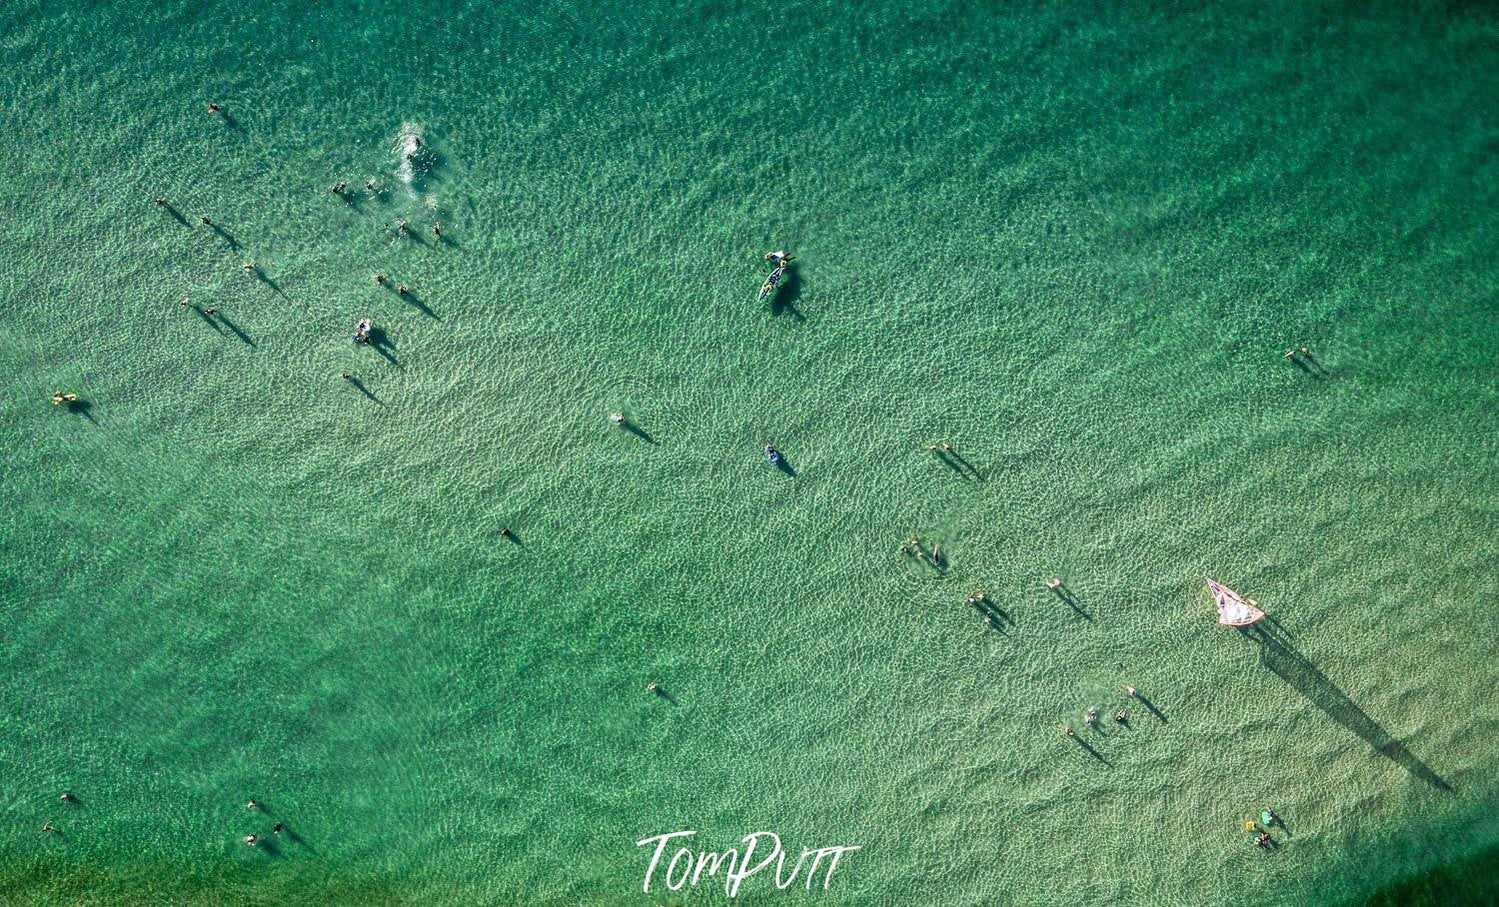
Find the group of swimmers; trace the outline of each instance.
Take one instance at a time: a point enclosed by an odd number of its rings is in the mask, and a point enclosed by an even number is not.
[[[1268,826],[1279,824],[1284,824],[1274,810],[1267,808],[1262,812],[1260,824],[1247,819],[1244,824],[1245,831],[1255,835],[1252,842],[1257,848],[1269,848],[1276,845],[1269,832]]]
[[[349,198],[346,194],[348,190],[348,183],[342,182],[333,185],[330,189],[331,194],[348,202]],[[409,235],[409,225],[407,220],[401,219],[396,225],[398,235],[404,237]],[[368,180],[365,184],[366,191],[373,196],[378,196],[382,191],[373,180]],[[432,229],[433,235],[440,241],[443,237],[442,228],[440,222],[434,222]]]
[[[1097,727],[1100,719],[1098,709],[1089,707],[1084,714],[1084,723],[1090,727]],[[1120,724],[1127,724],[1128,720],[1127,707],[1121,707],[1113,712],[1113,719]],[[1063,735],[1074,738],[1076,737],[1076,731],[1069,725],[1065,725],[1059,730]],[[1136,686],[1130,685],[1125,687],[1128,695],[1132,698],[1138,698],[1138,692]]]
[[[40,830],[42,834],[60,834],[58,829],[49,821],[45,821]],[[252,798],[245,805],[246,810],[252,812],[262,809],[262,805]],[[259,839],[256,834],[249,834],[243,838],[245,845],[255,847]],[[271,829],[273,835],[280,835],[285,829],[284,823],[277,821]],[[71,793],[65,792],[58,798],[65,803],[77,803],[76,799]]]
[[[252,798],[245,805],[246,810],[252,812],[262,809],[262,805]],[[245,844],[252,847],[256,846],[258,840],[258,836],[254,834],[249,834],[244,839]],[[284,829],[284,823],[280,822],[276,822],[272,828],[272,833],[276,835],[281,834]]]

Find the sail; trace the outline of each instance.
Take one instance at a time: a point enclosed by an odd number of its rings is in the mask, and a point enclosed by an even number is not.
[[[1219,615],[1219,623],[1224,626],[1244,627],[1256,623],[1266,615],[1255,606],[1255,602],[1241,598],[1237,593],[1209,577],[1206,581],[1215,598]]]

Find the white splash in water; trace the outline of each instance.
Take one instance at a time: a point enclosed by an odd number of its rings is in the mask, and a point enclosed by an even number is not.
[[[396,138],[395,147],[398,163],[395,174],[402,183],[410,185],[413,179],[426,171],[422,164],[425,156],[422,129],[410,121],[404,122]]]

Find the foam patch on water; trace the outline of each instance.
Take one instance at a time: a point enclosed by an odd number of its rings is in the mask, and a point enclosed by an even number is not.
[[[407,187],[413,198],[425,193],[424,181],[432,172],[440,158],[431,150],[422,127],[410,121],[404,121],[391,146],[396,159],[395,178]]]

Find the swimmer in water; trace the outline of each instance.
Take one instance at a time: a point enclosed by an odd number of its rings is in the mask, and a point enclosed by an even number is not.
[[[340,378],[344,380],[352,380],[351,374],[347,372],[340,373]]]
[[[508,527],[500,529],[500,537],[508,539],[513,537],[513,532]]]
[[[374,277],[375,282],[380,285],[384,285],[387,281],[387,278],[382,275],[377,273]]]
[[[159,197],[154,199],[155,205],[158,207],[165,207],[165,200]]]
[[[1075,732],[1070,726],[1066,726],[1061,729],[1061,733],[1069,737],[1076,737]]]
[[[622,425],[626,419],[623,413],[613,413],[608,416],[610,423],[617,425]]]
[[[1061,584],[1061,579],[1050,579],[1046,584],[1049,589],[1056,590],[1060,588]]]
[[[207,316],[212,316],[216,315],[217,309],[213,307],[202,309],[203,314]]]
[[[435,223],[433,227],[433,232],[436,237],[440,239],[442,238],[442,234],[441,227],[440,223]]]
[[[200,220],[201,224],[203,225],[212,227],[213,225],[212,221],[206,217],[201,217]]]
[[[245,807],[248,811],[252,811],[258,808],[259,804],[254,800],[252,799],[247,802]]]
[[[407,288],[403,285],[400,285],[397,290],[399,296],[407,296],[408,292]]]
[[[210,114],[217,114],[222,110],[221,105],[215,102],[207,104],[207,112]]]
[[[243,269],[247,274],[255,272],[256,266],[254,262],[248,262],[242,265]]]
[[[283,823],[278,822],[274,825],[272,830],[273,834],[280,834],[284,827]]]
[[[646,692],[655,693],[659,692],[660,688],[658,683],[653,681],[646,684],[645,689]]]
[[[255,846],[257,840],[257,836],[253,834],[245,836],[244,841],[245,844],[252,847]]]
[[[1127,720],[1127,713],[1124,708],[1120,708],[1115,712],[1113,717],[1116,722],[1123,723]]]
[[[398,224],[398,234],[403,236],[407,235],[408,227],[407,221],[401,220]]]
[[[55,833],[56,829],[49,821],[44,823],[41,829],[41,834],[50,834]]]

